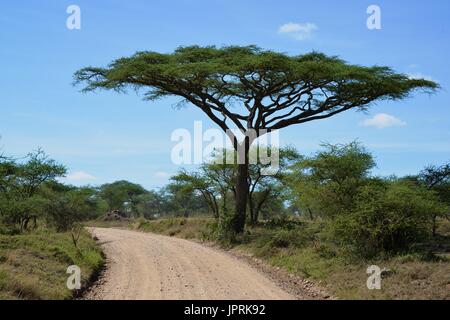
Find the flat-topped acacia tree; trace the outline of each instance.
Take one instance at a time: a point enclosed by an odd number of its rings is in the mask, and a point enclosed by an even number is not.
[[[314,52],[302,55],[294,56],[263,50],[255,46],[206,47],[191,46],[178,48],[175,52],[168,54],[153,52],[139,52],[130,57],[117,59],[105,68],[88,67],[75,72],[75,82],[84,84],[84,92],[102,89],[124,92],[128,89],[144,90],[146,99],[153,100],[171,96],[177,96],[199,108],[229,136],[236,150],[244,150],[244,161],[238,165],[236,180],[236,198],[234,217],[232,221],[233,230],[238,233],[244,230],[249,189],[248,180],[248,151],[254,139],[250,134],[241,142],[230,129],[239,129],[243,134],[256,131],[257,137],[270,131],[315,120],[325,119],[351,109],[366,110],[376,101],[387,100],[401,100],[417,89],[432,91],[439,87],[436,83],[422,79],[410,79],[405,75],[396,73],[390,68],[381,66],[367,67],[349,64],[337,58]]]

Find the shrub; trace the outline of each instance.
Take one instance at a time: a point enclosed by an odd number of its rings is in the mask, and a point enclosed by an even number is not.
[[[355,201],[355,197],[359,188],[364,185],[369,178],[370,171],[375,165],[372,155],[358,142],[341,145],[333,145],[327,144],[323,145],[324,150],[320,151],[312,157],[307,157],[300,161],[292,167],[292,172],[287,179],[292,191],[291,197],[301,210],[303,214],[308,214],[311,218],[319,216],[327,218],[332,218],[338,215],[343,211],[353,210]]]
[[[47,222],[51,225],[55,227],[57,231],[63,232],[71,229],[76,222],[86,220],[93,217],[92,214],[97,210],[97,203],[91,199],[91,190],[87,188],[82,188],[76,189],[65,190],[65,192],[59,192],[49,189],[45,190],[44,195],[47,200],[47,204],[45,207]]]
[[[361,188],[356,198],[355,209],[349,212],[343,212],[332,220],[328,225],[335,238],[343,244],[349,245],[356,251],[365,255],[374,255],[384,252],[388,253],[409,250],[413,244],[426,240],[430,236],[432,215],[443,210],[442,204],[436,199],[433,193],[421,187],[403,181],[387,182],[374,181]]]
[[[302,247],[308,244],[312,240],[310,234],[303,228],[297,228],[299,227],[291,229],[281,229],[277,230],[271,235],[271,239],[269,240],[268,245],[275,248],[286,248],[290,247],[295,248]]]
[[[263,226],[269,229],[274,229],[281,228],[290,230],[300,227],[298,226],[302,226],[302,222],[297,220],[291,219],[287,216],[286,215],[282,215],[282,216],[274,218],[271,219],[264,223],[262,223]]]
[[[237,237],[238,235],[234,232],[233,227],[233,215],[229,211],[225,209],[220,216],[218,220],[208,225],[209,230],[209,234],[204,234],[205,239],[209,240],[218,241],[221,245],[229,246],[237,242]]]

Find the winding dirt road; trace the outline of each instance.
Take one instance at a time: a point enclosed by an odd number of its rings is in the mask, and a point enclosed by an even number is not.
[[[192,242],[181,239],[146,233],[116,229],[94,228],[90,230],[101,242],[108,261],[107,268],[101,278],[85,295],[85,299],[106,300],[171,300],[175,299],[224,300],[245,299],[260,300],[284,300],[295,299],[295,297],[286,292],[261,273],[244,262],[224,252]]]

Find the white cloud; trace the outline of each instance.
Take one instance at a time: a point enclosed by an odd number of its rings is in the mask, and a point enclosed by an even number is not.
[[[160,171],[162,172],[157,172],[155,173],[155,177],[162,178],[166,178],[170,177],[170,174],[166,172],[164,172]]]
[[[414,79],[416,80],[420,79],[424,79],[430,81],[434,81],[432,77],[430,76],[425,75],[421,73],[407,73],[407,75],[409,79]]]
[[[87,173],[82,171],[77,171],[79,172],[74,172],[66,176],[66,180],[71,181],[81,181],[94,180],[97,178]]]
[[[318,28],[316,24],[312,23],[291,23],[293,22],[282,25],[277,32],[281,34],[286,34],[294,38],[294,39],[302,41],[312,37],[314,33]]]
[[[382,113],[376,115],[372,118],[364,120],[362,123],[363,126],[371,126],[375,127],[379,129],[383,129],[389,127],[401,126],[405,126],[407,124],[406,123],[399,119],[391,115],[390,115]]]

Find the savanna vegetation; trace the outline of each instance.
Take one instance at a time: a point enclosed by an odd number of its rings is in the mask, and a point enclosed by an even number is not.
[[[234,200],[233,178],[237,169],[235,165],[204,164],[198,171],[192,172],[181,171],[171,178],[183,191],[201,194],[209,205],[210,217],[198,216],[189,219],[181,218],[181,214],[151,221],[142,218],[129,224],[135,229],[191,239],[218,243],[230,249],[244,250],[276,266],[320,283],[336,297],[352,299],[449,299],[450,245],[450,179],[449,164],[428,167],[414,176],[400,177],[379,177],[372,174],[375,163],[373,156],[357,142],[344,145],[323,145],[321,150],[311,156],[303,156],[290,147],[280,151],[281,165],[277,175],[260,177],[258,173],[261,169],[258,165],[250,166],[249,185],[255,186],[251,188],[248,211],[246,232],[237,235],[228,228],[229,210]],[[383,269],[383,290],[368,290],[366,286],[367,275],[365,270],[373,264]]]
[[[335,296],[345,298],[449,298],[450,273],[448,255],[449,246],[450,164],[429,167],[411,177],[382,177],[373,175],[375,160],[371,154],[357,142],[341,145],[324,145],[315,155],[304,155],[289,147],[280,149],[280,166],[276,174],[266,175],[265,165],[251,163],[252,152],[261,152],[252,143],[275,130],[331,117],[349,110],[365,111],[378,101],[404,99],[417,91],[433,92],[440,87],[437,83],[423,79],[412,79],[387,67],[364,67],[316,52],[295,56],[264,50],[254,46],[221,48],[192,46],[179,48],[174,53],[140,52],[130,57],[117,59],[106,67],[88,67],[75,72],[75,82],[83,85],[85,92],[101,89],[122,92],[132,89],[143,91],[147,100],[176,96],[202,110],[230,139],[235,164],[224,164],[219,161],[205,163],[193,172],[180,170],[163,189],[149,190],[125,180],[99,186],[74,187],[60,182],[67,169],[38,150],[19,160],[3,155],[0,160],[0,295],[13,298],[69,297],[67,291],[60,286],[67,265],[75,263],[85,268],[87,276],[101,265],[101,255],[79,224],[85,220],[99,226],[112,223],[102,219],[106,212],[117,212],[122,224],[141,230],[216,242],[228,247],[249,251],[275,265],[320,282]],[[385,267],[383,291],[368,291],[366,285],[366,268],[370,263]],[[212,159],[221,159],[226,150],[217,150]],[[44,259],[49,265],[38,265]]]
[[[67,268],[72,265],[80,266],[82,286],[86,286],[101,268],[104,260],[102,253],[95,242],[80,224],[81,221],[93,218],[102,206],[97,200],[95,190],[88,187],[78,188],[58,182],[58,179],[66,174],[66,167],[49,158],[41,149],[17,160],[4,154],[0,158],[0,299],[68,299],[79,293],[68,289],[66,283],[68,277]]]
[[[382,177],[373,175],[372,169],[376,166],[373,156],[358,142],[343,145],[325,145],[315,154],[306,157],[290,147],[280,149],[279,171],[272,175],[263,175],[265,165],[249,164],[249,187],[245,232],[237,234],[230,227],[236,195],[235,180],[237,165],[220,163],[223,152],[216,152],[211,159],[194,171],[181,170],[171,177],[171,182],[158,190],[147,190],[142,186],[126,181],[120,181],[95,187],[75,187],[60,182],[67,170],[40,150],[18,160],[3,154],[0,165],[0,219],[0,294],[2,298],[70,298],[74,294],[65,287],[67,266],[74,264],[80,266],[85,284],[103,265],[102,254],[86,231],[81,230],[83,225],[124,227],[220,244],[229,249],[246,251],[276,266],[320,283],[338,298],[426,298],[448,299],[450,232],[450,175],[449,164],[427,167],[416,175],[401,177]],[[366,285],[366,268],[373,264],[384,268],[382,290],[368,291]],[[113,211],[119,212],[123,220],[104,221],[104,214]]]
[[[0,157],[0,299],[68,299],[78,294],[80,290],[70,291],[65,284],[69,276],[66,269],[72,265],[80,266],[83,289],[104,265],[104,257],[98,246],[84,227],[86,221],[101,220],[107,212],[118,211],[125,220],[140,217],[152,219],[162,215],[181,215],[187,218],[191,213],[207,214],[208,206],[203,197],[193,192],[188,192],[175,183],[157,192],[145,190],[142,186],[125,181],[120,181],[95,187],[88,186],[77,187],[63,183],[66,172],[65,166],[53,160],[41,149],[22,157],[12,157],[3,153]]]

